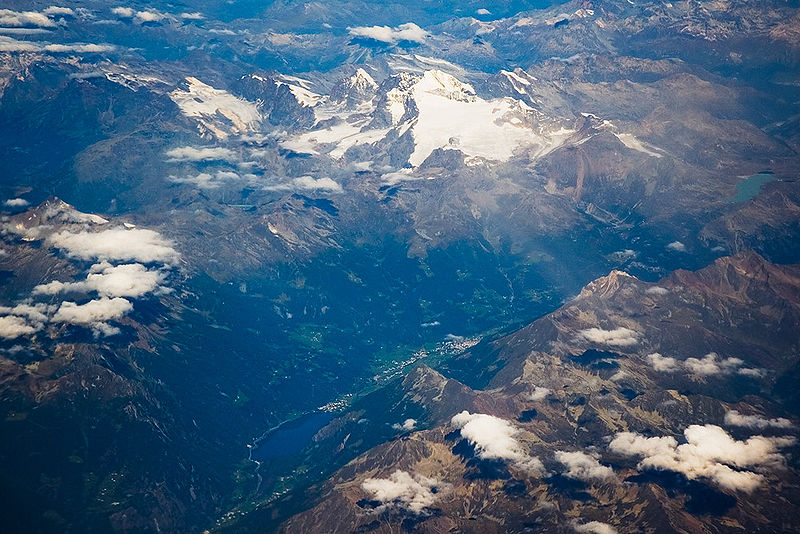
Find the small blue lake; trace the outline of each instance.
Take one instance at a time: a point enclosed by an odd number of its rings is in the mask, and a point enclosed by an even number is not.
[[[282,424],[268,433],[259,440],[251,452],[251,459],[261,461],[277,458],[292,456],[301,452],[305,446],[309,444],[314,435],[337,415],[329,412],[313,412]]]
[[[762,186],[774,180],[774,174],[768,170],[743,179],[736,184],[737,194],[730,199],[730,201],[736,203],[748,201],[758,195]]]

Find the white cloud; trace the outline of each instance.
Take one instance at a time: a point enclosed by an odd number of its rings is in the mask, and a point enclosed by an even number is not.
[[[757,377],[763,376],[763,371],[759,369],[741,367],[745,362],[738,358],[720,358],[718,354],[712,352],[701,358],[687,358],[683,362],[671,357],[665,357],[658,353],[654,353],[647,355],[646,359],[653,369],[660,372],[674,372],[684,368],[696,377],[704,377],[736,373],[741,375]]]
[[[5,315],[11,315],[25,317],[35,323],[43,323],[47,321],[47,314],[52,311],[48,305],[42,303],[34,304],[24,304],[18,304],[14,307],[0,306],[0,314]]]
[[[771,419],[756,415],[745,415],[735,410],[731,410],[725,413],[724,421],[726,425],[749,428],[753,429],[780,428],[786,429],[795,427],[791,421],[785,418],[777,418]]]
[[[399,430],[409,431],[413,430],[416,426],[417,422],[416,419],[408,418],[401,424],[396,423],[392,425],[392,428]]]
[[[103,262],[92,267],[85,281],[79,282],[65,282],[55,281],[45,284],[36,286],[33,291],[34,294],[54,294],[73,291],[95,291],[102,296],[113,297],[140,297],[157,289],[165,276],[163,272],[149,270],[141,264],[125,264],[117,266],[113,266],[107,262]]]
[[[316,179],[310,176],[303,176],[293,180],[293,183],[297,188],[307,190],[319,190],[333,192],[342,192],[342,187],[336,182],[328,177],[324,177]]]
[[[296,178],[289,182],[280,183],[273,185],[268,185],[263,188],[269,191],[286,191],[295,190],[322,191],[336,193],[344,191],[340,184],[327,177],[316,179],[310,176],[304,176]]]
[[[680,367],[680,363],[675,358],[662,356],[660,353],[650,353],[646,358],[655,371],[668,372],[677,371]]]
[[[114,51],[116,47],[112,45],[87,43],[71,43],[69,44],[47,44],[43,47],[43,51],[51,52],[74,53],[101,53]]]
[[[556,451],[555,456],[556,460],[566,466],[567,470],[563,474],[568,477],[588,482],[598,480],[602,481],[614,477],[614,473],[612,469],[599,463],[598,459],[595,457],[580,451],[571,452],[561,451]]]
[[[652,469],[667,470],[681,473],[690,479],[702,478],[707,479],[728,490],[752,491],[763,482],[764,476],[743,468],[758,468],[779,466],[784,463],[784,458],[777,452],[778,448],[794,444],[794,438],[773,438],[754,436],[745,441],[737,441],[721,428],[714,425],[691,425],[684,432],[687,443],[679,445],[674,437],[647,437],[631,432],[618,433],[609,445],[610,450],[620,454],[642,458],[638,465],[638,469]]]
[[[168,17],[165,14],[153,9],[149,9],[144,11],[136,11],[135,18],[139,21],[144,23],[149,22],[158,22]]]
[[[655,295],[665,295],[665,294],[669,293],[669,290],[663,287],[657,286],[651,286],[653,287],[649,287],[646,291],[646,294]]]
[[[534,386],[533,392],[531,392],[529,397],[531,401],[539,401],[543,400],[551,393],[550,389],[544,387]]]
[[[166,154],[170,159],[170,161],[182,162],[187,161],[195,162],[200,161],[232,161],[236,159],[236,155],[232,150],[221,147],[205,147],[197,148],[189,146],[175,148],[167,151]]]
[[[14,199],[9,199],[5,201],[4,205],[11,207],[24,207],[29,205],[29,202],[27,200],[20,198],[12,198]]]
[[[667,247],[666,248],[670,250],[680,252],[684,252],[686,251],[686,247],[682,242],[678,241],[674,241],[665,246]]]
[[[37,52],[41,51],[41,46],[37,43],[26,41],[21,41],[5,36],[0,36],[0,52]]]
[[[13,28],[4,27],[0,27],[0,32],[5,33],[20,35],[34,35],[45,34],[51,31],[50,30],[41,28],[21,28],[17,27]]]
[[[7,339],[14,339],[23,335],[30,335],[39,329],[29,324],[21,317],[10,315],[8,316],[0,316],[0,337]]]
[[[740,375],[754,377],[754,378],[763,377],[765,374],[764,370],[760,369],[752,368],[740,368],[735,372]]]
[[[401,41],[410,41],[420,43],[424,43],[428,37],[427,32],[415,24],[409,22],[393,28],[388,26],[355,27],[347,28],[350,34],[357,37],[364,37],[391,44],[395,44]]]
[[[479,8],[481,9],[477,9],[476,12],[479,15],[490,15],[491,13],[488,9],[484,8]]]
[[[74,16],[74,11],[70,8],[66,7],[54,6],[50,6],[42,12],[46,15],[63,15]]]
[[[31,11],[18,12],[7,9],[0,9],[0,26],[9,26],[13,27],[26,26],[51,27],[55,27],[56,23],[44,14],[39,12]]]
[[[68,301],[62,302],[58,310],[52,320],[55,322],[65,322],[77,324],[86,324],[114,319],[121,317],[132,309],[132,305],[128,300],[119,297],[109,298],[103,298],[92,300],[82,305]]]
[[[106,262],[92,266],[85,283],[101,295],[108,296],[139,297],[155,290],[165,277],[163,272],[147,270],[142,264],[126,264],[114,266]]]
[[[379,501],[385,505],[395,505],[417,513],[421,512],[426,508],[431,507],[439,494],[432,491],[441,485],[438,480],[418,475],[412,475],[405,471],[397,470],[387,478],[369,478],[364,481],[361,486],[373,499]]]
[[[181,13],[180,17],[186,20],[201,20],[205,18],[203,14],[199,12],[193,12],[189,13]]]
[[[113,14],[114,14],[122,18],[132,18],[135,14],[135,10],[131,8],[127,7],[116,7],[111,10]]]
[[[528,455],[521,443],[515,438],[521,431],[507,420],[486,414],[471,414],[466,410],[452,417],[451,424],[456,428],[460,429],[461,436],[468,440],[475,448],[478,457],[484,459],[494,459],[508,461],[519,467],[528,471],[540,472],[544,469],[541,462],[538,458]]]
[[[0,36],[0,52],[40,52],[63,53],[95,53],[110,52],[116,50],[116,47],[112,45],[84,43],[52,44],[44,42],[20,41],[7,36]]]
[[[241,174],[231,171],[217,171],[213,173],[200,173],[196,175],[183,177],[172,176],[168,177],[171,182],[178,183],[190,184],[202,189],[216,189],[225,185],[238,181],[246,181],[251,182],[256,180],[258,176],[251,174]]]
[[[617,530],[609,524],[597,521],[591,521],[583,524],[575,522],[572,525],[574,530],[579,533],[586,534],[617,534]]]
[[[103,322],[92,323],[92,328],[95,332],[96,335],[104,336],[106,337],[119,334],[122,331],[117,327],[113,326]]]
[[[619,327],[611,330],[605,330],[601,328],[591,328],[579,331],[578,336],[586,340],[597,343],[615,346],[630,346],[638,343],[638,334],[636,331],[623,327]]]
[[[386,173],[381,175],[381,180],[387,185],[395,185],[404,181],[413,181],[421,179],[421,178],[413,174],[412,169],[405,168],[398,171]]]
[[[621,370],[620,370],[610,377],[611,382],[612,381],[617,382],[627,377],[628,375],[625,371]]]
[[[692,373],[699,376],[707,376],[731,372],[745,363],[740,358],[727,358],[719,359],[718,354],[713,352],[706,355],[701,359],[693,358],[689,358],[684,361],[684,366]]]
[[[167,264],[173,264],[179,259],[180,255],[172,246],[172,242],[162,237],[159,233],[152,230],[135,228],[131,229],[119,228],[114,228],[97,232],[82,231],[76,233],[69,231],[62,231],[48,236],[47,240],[51,246],[62,249],[69,255],[73,257],[86,260],[99,259],[103,260],[136,261],[144,263],[161,262]]]

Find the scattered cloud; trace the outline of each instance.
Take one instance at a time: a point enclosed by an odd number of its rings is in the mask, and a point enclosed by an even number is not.
[[[154,22],[158,22],[168,17],[167,15],[156,10],[152,9],[141,11],[137,11],[135,15],[136,20],[143,23]]]
[[[754,377],[754,378],[763,377],[765,374],[764,370],[755,368],[741,368],[735,372],[740,375]]]
[[[675,241],[670,243],[666,246],[667,249],[678,252],[685,252],[686,248],[685,244],[679,241]]]
[[[744,468],[758,468],[781,466],[785,460],[776,450],[791,445],[796,441],[789,437],[776,438],[760,436],[754,436],[745,441],[737,441],[720,427],[713,425],[691,425],[684,432],[686,443],[679,445],[674,437],[647,437],[631,432],[618,433],[609,445],[610,450],[620,454],[642,458],[638,465],[638,469],[650,469],[667,470],[684,474],[689,479],[707,479],[725,489],[751,492],[763,482],[764,476]]]
[[[8,306],[0,306],[0,337],[8,339],[14,339],[20,336],[29,335],[41,329],[48,320],[48,313],[52,313],[52,307],[42,303],[34,304],[23,303],[12,307]]]
[[[240,174],[230,170],[223,171],[217,171],[213,173],[201,173],[191,176],[182,177],[170,176],[169,180],[174,183],[190,184],[202,189],[216,189],[234,182],[242,181],[242,180],[251,182],[259,178],[253,174]]]
[[[408,41],[420,43],[424,43],[428,37],[428,33],[417,25],[413,23],[409,22],[393,28],[388,26],[354,27],[348,28],[349,33],[353,36],[367,38],[391,44],[395,44],[401,41]]]
[[[0,26],[23,27],[27,26],[48,27],[55,27],[56,23],[45,14],[33,11],[27,11],[19,12],[7,9],[0,9]]]
[[[392,428],[398,430],[410,431],[416,428],[417,421],[412,418],[407,418],[402,424],[396,423],[392,425]]]
[[[22,303],[12,307],[4,306],[0,306],[0,315],[12,315],[26,318],[33,323],[44,323],[49,319],[47,314],[52,311],[48,305],[41,303],[34,304]]]
[[[101,53],[114,51],[116,47],[112,45],[87,43],[72,43],[68,44],[47,44],[43,47],[43,51],[58,53]]]
[[[591,328],[579,331],[577,337],[596,343],[614,346],[630,346],[638,343],[638,332],[624,327],[620,327],[610,330],[605,330],[601,328]]]
[[[648,288],[645,292],[650,295],[664,295],[670,292],[669,291],[669,290],[663,287],[657,286],[653,286]]]
[[[50,6],[41,12],[46,15],[55,15],[74,16],[74,11],[70,8],[66,7],[54,6]]]
[[[52,320],[55,322],[64,322],[76,324],[88,324],[105,321],[121,317],[132,309],[132,304],[128,300],[119,297],[111,298],[104,298],[92,300],[82,305],[68,301],[62,302],[58,310]]]
[[[101,53],[115,51],[116,47],[112,45],[102,44],[82,43],[52,44],[44,42],[23,41],[17,40],[7,36],[0,36],[0,52],[29,52],[74,53]]]
[[[175,264],[181,255],[172,246],[172,242],[161,236],[158,232],[147,229],[139,229],[113,228],[97,232],[84,231],[74,232],[65,230],[48,236],[47,241],[51,246],[62,249],[70,256],[81,259],[88,260],[98,259],[103,260],[134,261],[145,263],[159,262],[167,264]]]
[[[21,28],[17,27],[13,28],[4,27],[0,27],[0,32],[5,33],[21,35],[30,35],[45,34],[51,31],[49,29],[39,28]]]
[[[594,456],[578,451],[572,452],[560,451],[556,451],[555,456],[556,460],[568,468],[563,474],[570,478],[581,480],[585,482],[600,481],[609,479],[614,477],[614,473],[612,469],[599,463],[598,459]]]
[[[109,221],[99,216],[80,212],[67,203],[49,201],[40,206],[35,226],[9,223],[2,225],[2,231],[17,234],[28,240],[43,240],[47,246],[63,250],[66,255],[77,260],[101,260],[89,268],[83,280],[54,281],[36,286],[29,297],[13,306],[0,306],[0,337],[13,338],[40,330],[48,323],[68,323],[92,328],[96,335],[112,335],[120,333],[120,329],[107,323],[128,313],[134,306],[127,298],[137,298],[156,291],[167,291],[161,285],[166,279],[170,268],[176,264],[181,255],[172,247],[172,242],[162,237],[158,232],[138,228],[126,222],[121,226],[93,232],[99,226],[106,229]],[[69,292],[96,293],[97,298],[82,302],[65,301],[54,303],[33,302],[35,297],[43,295],[58,295]],[[114,265],[110,261],[137,262]],[[145,264],[160,264],[148,268]]]
[[[684,366],[692,373],[699,376],[707,376],[721,374],[728,374],[737,370],[745,362],[738,358],[719,358],[717,353],[712,352],[706,355],[701,359],[693,358],[689,358],[683,362]]]
[[[758,415],[746,415],[734,410],[730,410],[725,414],[724,421],[726,425],[760,430],[768,428],[776,428],[787,429],[795,427],[789,419],[783,418],[777,418],[771,419]]]
[[[97,336],[102,336],[107,337],[120,334],[121,330],[117,327],[108,324],[104,322],[96,322],[91,325],[94,331]]]
[[[720,358],[717,353],[712,352],[701,358],[687,358],[684,362],[671,357],[662,356],[659,352],[647,355],[646,359],[653,369],[660,372],[675,372],[683,369],[695,376],[702,378],[717,375],[738,374],[746,376],[758,377],[763,376],[763,371],[759,369],[742,367],[744,361],[738,358]]]
[[[624,249],[615,252],[611,254],[612,259],[618,262],[623,262],[631,259],[636,257],[636,252],[631,249]]]
[[[28,201],[22,198],[12,198],[14,199],[9,199],[4,202],[5,205],[11,207],[24,207],[29,205]]]
[[[297,188],[307,190],[319,190],[333,192],[342,192],[342,187],[336,182],[328,177],[324,177],[316,179],[310,176],[303,176],[293,180],[293,183]]]
[[[610,377],[610,380],[616,382],[620,381],[628,376],[628,375],[624,370],[620,370]]]
[[[340,184],[328,177],[324,177],[316,179],[310,176],[304,176],[294,179],[289,182],[280,183],[275,185],[270,185],[263,188],[270,191],[281,191],[300,190],[335,193],[344,191]]]
[[[479,15],[490,15],[491,13],[488,9],[484,8],[479,8],[481,9],[477,9],[476,12]]]
[[[134,20],[139,23],[155,23],[170,18],[170,15],[161,12],[155,9],[150,8],[138,11],[129,7],[120,6],[111,9],[111,12],[119,18]],[[190,15],[189,17],[183,17],[186,18],[192,18],[191,15],[199,15],[199,13],[195,14],[186,13],[182,15]]]
[[[381,179],[385,185],[394,185],[406,181],[413,181],[421,179],[420,177],[413,174],[413,169],[407,168],[393,172],[389,172],[381,175]]]
[[[534,386],[534,390],[530,393],[530,397],[529,397],[531,401],[540,401],[545,399],[551,392],[549,388]]]
[[[127,7],[116,7],[111,10],[111,12],[121,18],[133,18],[136,12],[134,9]]]
[[[471,414],[466,410],[452,417],[451,424],[456,428],[460,429],[461,436],[468,440],[475,448],[479,458],[490,460],[494,459],[507,461],[527,471],[539,472],[543,471],[543,465],[537,457],[530,456],[516,437],[521,431],[507,420],[486,414],[475,413]]]
[[[576,532],[584,534],[617,534],[617,530],[609,524],[597,521],[589,521],[591,522],[583,523],[573,522],[572,526]]]
[[[175,148],[167,151],[166,154],[169,158],[169,161],[179,162],[222,161],[233,161],[237,159],[236,155],[232,150],[221,147],[205,147],[197,148],[189,146]]]
[[[0,337],[7,339],[14,339],[20,336],[33,334],[39,329],[29,324],[26,320],[21,317],[13,315],[8,315],[6,316],[0,316]]]
[[[50,295],[67,292],[78,291],[96,291],[100,296],[113,297],[140,297],[157,289],[166,276],[163,272],[149,270],[141,264],[126,264],[114,266],[107,262],[103,262],[92,266],[86,280],[81,282],[65,282],[55,281],[45,284],[36,286],[33,291],[34,294],[46,294]]]
[[[370,495],[372,499],[376,500],[387,506],[392,505],[400,507],[419,514],[433,505],[438,495],[441,484],[438,480],[422,476],[417,474],[413,475],[403,470],[397,470],[387,478],[368,478],[361,485],[362,489]]]
[[[654,370],[662,372],[671,372],[679,370],[681,365],[675,358],[662,356],[660,353],[651,353],[645,357]]]
[[[181,18],[187,20],[201,20],[205,18],[203,14],[199,12],[193,12],[189,13],[181,13]]]

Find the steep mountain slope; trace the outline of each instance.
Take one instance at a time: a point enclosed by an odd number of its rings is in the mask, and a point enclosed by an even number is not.
[[[391,413],[400,423],[406,416],[415,418],[397,437],[364,453],[333,475],[323,487],[321,503],[291,519],[283,528],[288,532],[389,532],[411,528],[415,531],[520,532],[531,530],[551,532],[631,532],[645,530],[668,532],[792,531],[796,508],[798,474],[792,453],[796,451],[797,405],[780,390],[784,378],[796,373],[800,351],[796,334],[800,320],[800,268],[773,265],[753,253],[741,253],[693,273],[680,271],[656,283],[645,283],[618,271],[587,285],[578,297],[557,311],[508,336],[465,353],[453,364],[468,383],[483,381],[476,370],[493,375],[487,388],[476,390],[422,366],[396,386],[404,402],[392,407]],[[354,439],[361,434],[350,426],[332,436],[322,430],[315,439],[323,446],[327,440]],[[386,408],[379,406],[358,415],[376,428]]]

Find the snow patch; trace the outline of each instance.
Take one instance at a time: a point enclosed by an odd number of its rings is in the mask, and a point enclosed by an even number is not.
[[[224,90],[216,89],[193,77],[187,77],[188,86],[187,90],[177,89],[169,94],[170,98],[178,105],[184,115],[197,121],[201,132],[209,132],[214,136],[220,139],[224,139],[230,135],[256,131],[261,119],[261,117],[255,104],[239,98]]]

